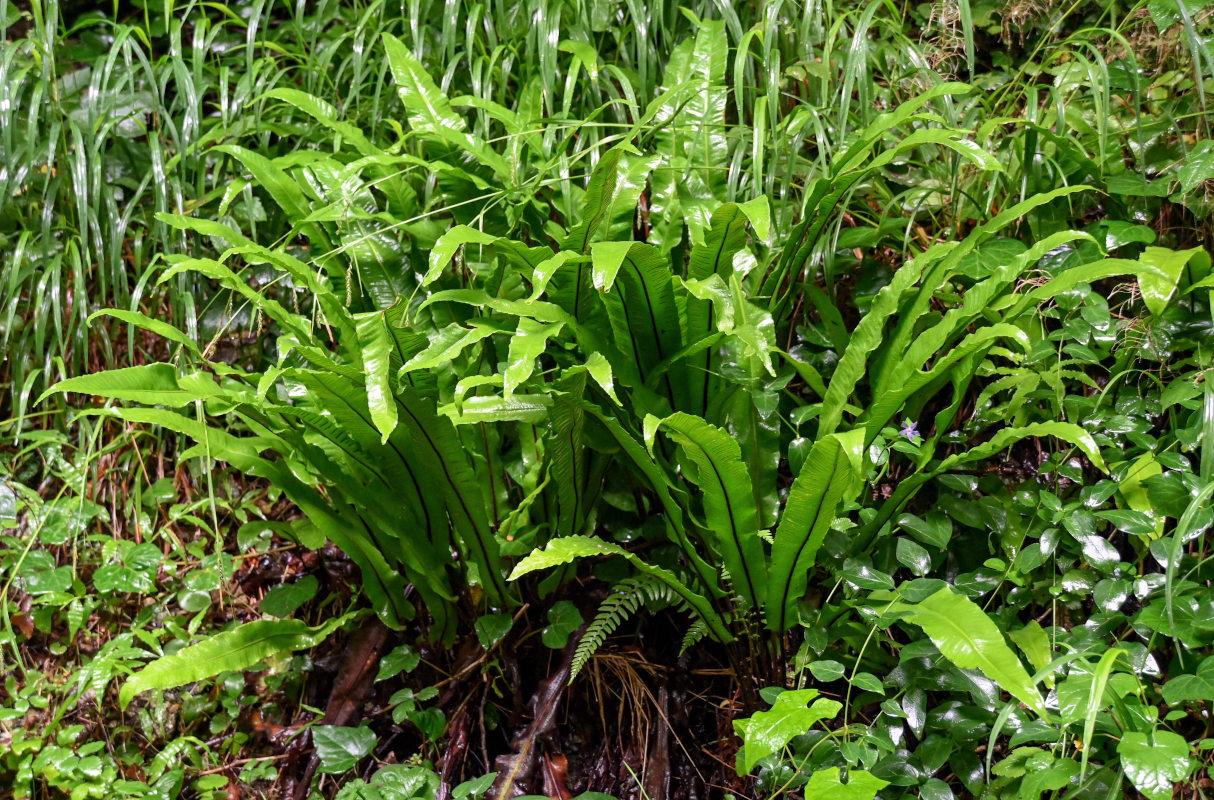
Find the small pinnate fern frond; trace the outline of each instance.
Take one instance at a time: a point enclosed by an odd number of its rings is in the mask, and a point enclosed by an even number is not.
[[[643,605],[650,613],[672,606],[684,611],[693,611],[667,584],[650,575],[640,575],[623,580],[614,587],[611,593],[603,602],[577,647],[574,656],[570,680],[576,677],[585,664],[615,630]],[[691,629],[699,627],[704,630],[692,642],[701,638],[708,627],[697,615]]]
[[[691,624],[685,634],[681,644],[679,655],[681,656],[706,636],[709,631],[707,624],[703,619],[697,616],[692,620]]]

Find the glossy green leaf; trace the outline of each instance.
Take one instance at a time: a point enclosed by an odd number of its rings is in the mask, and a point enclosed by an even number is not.
[[[39,398],[39,402],[53,392],[69,392],[170,407],[183,407],[196,401],[219,396],[222,392],[204,372],[178,378],[178,371],[172,364],[156,363],[79,376],[61,381]]]
[[[1111,673],[1118,659],[1126,654],[1124,650],[1115,647],[1103,653],[1093,672],[1084,712],[1084,728],[1080,775],[1081,781],[1086,774],[1097,716],[1105,704],[1105,691]]]
[[[758,518],[754,497],[750,489],[751,479],[741,454],[737,441],[722,430],[693,415],[679,413],[661,420],[659,425],[696,466],[696,474],[689,477],[703,493],[707,533],[711,536],[735,587],[753,608],[767,601],[762,592],[764,581],[764,556],[762,543],[758,535]]]
[[[691,590],[668,570],[648,563],[618,545],[588,536],[574,535],[550,540],[544,548],[535,550],[519,562],[511,573],[509,579],[513,581],[533,571],[564,565],[583,557],[621,555],[642,573],[656,577],[678,594],[705,622],[713,635],[719,642],[727,643],[733,640],[720,617],[703,596]]]
[[[563,565],[580,558],[609,555],[623,555],[625,551],[614,543],[586,536],[577,535],[552,539],[542,550],[535,550],[516,564],[509,577],[512,582],[531,572]]]
[[[387,322],[382,312],[372,312],[364,315],[355,315],[358,343],[362,353],[367,399],[372,420],[381,435],[381,443],[386,443],[397,424],[398,416],[396,399],[393,391],[390,365],[394,347],[393,339],[387,328]]]
[[[350,614],[332,619],[314,628],[297,619],[249,622],[227,632],[217,634],[168,656],[162,657],[146,665],[123,684],[119,697],[120,707],[125,708],[135,696],[144,691],[169,689],[198,681],[224,672],[245,670],[265,658],[279,653],[312,648],[325,639],[349,619]]]
[[[546,325],[530,319],[521,318],[516,333],[510,338],[506,368],[504,373],[503,390],[505,397],[509,398],[516,388],[525,382],[534,372],[536,359],[544,352],[549,340],[557,335],[563,326],[561,321]]]
[[[626,150],[624,145],[609,150],[600,158],[593,171],[583,199],[581,215],[578,222],[569,232],[562,243],[560,250],[583,254],[590,249],[593,238],[607,218],[620,183],[620,168],[621,160]]]
[[[594,242],[589,245],[592,262],[592,278],[595,288],[601,291],[608,291],[612,288],[619,270],[632,248],[634,242]]]
[[[512,174],[509,166],[503,158],[467,130],[466,122],[454,112],[448,99],[438,88],[422,64],[400,40],[385,32],[383,40],[392,74],[412,128],[420,133],[431,136],[459,147],[493,170],[499,177],[507,178]]]
[[[153,333],[164,338],[182,345],[192,354],[198,356],[200,352],[198,345],[193,339],[173,326],[161,320],[154,319],[138,312],[118,309],[103,309],[90,315],[87,322],[91,326],[94,320],[103,316],[109,316]]]
[[[465,225],[457,225],[443,234],[435,244],[429,256],[427,271],[422,281],[423,285],[431,283],[437,279],[462,247],[468,244],[492,245],[498,242],[499,237],[491,235]]]
[[[1189,776],[1195,766],[1189,754],[1190,747],[1183,737],[1169,731],[1157,729],[1150,734],[1134,731],[1125,732],[1117,748],[1122,766],[1133,785],[1150,800],[1168,800],[1174,796],[1175,785]]]
[[[572,602],[564,600],[556,602],[549,610],[547,616],[547,625],[541,630],[541,640],[545,647],[553,649],[563,649],[566,645],[570,635],[583,625],[584,620],[580,612]]]
[[[744,743],[737,757],[737,773],[742,776],[748,775],[761,759],[781,751],[795,737],[807,732],[820,721],[833,719],[843,707],[838,701],[818,697],[819,692],[813,689],[783,691],[769,710],[757,712],[748,719],[733,720],[734,730]]]
[[[258,605],[258,609],[261,613],[280,618],[288,617],[316,595],[319,583],[316,577],[309,574],[292,583],[285,583],[270,590],[264,595]]]
[[[1186,702],[1210,701],[1214,696],[1214,656],[1204,658],[1194,674],[1184,674],[1174,676],[1164,684],[1162,692],[1165,701],[1170,705],[1176,706]]]
[[[375,681],[381,681],[386,680],[402,673],[410,673],[420,664],[421,656],[413,647],[407,644],[402,644],[390,651],[381,659]]]
[[[1184,268],[1195,259],[1202,261],[1208,270],[1211,257],[1201,248],[1178,251],[1153,246],[1145,248],[1138,260],[1148,269],[1142,270],[1138,277],[1139,285],[1144,302],[1151,313],[1155,316],[1161,316],[1175,294]]]
[[[315,725],[311,729],[315,750],[320,762],[319,771],[326,774],[339,774],[354,768],[362,758],[371,753],[378,741],[376,734],[368,727],[354,727],[323,725]]]
[[[879,778],[866,771],[857,769],[848,771],[846,784],[842,782],[840,768],[830,768],[814,772],[804,790],[807,797],[818,797],[842,800],[873,800],[879,791],[890,784],[886,781]]]
[[[479,617],[473,625],[478,639],[484,649],[488,651],[504,638],[513,625],[513,620],[510,614],[499,612]]]
[[[977,669],[1030,708],[1043,718],[1049,718],[1044,702],[1025,669],[1007,644],[995,623],[973,601],[947,587],[912,606],[900,604],[897,609],[908,611],[906,619],[922,628],[943,655],[960,668]]]
[[[1049,636],[1036,620],[1032,620],[1023,627],[1008,633],[1009,638],[1018,646],[1034,669],[1038,671],[1046,668],[1052,662],[1052,649]]]
[[[809,574],[825,536],[834,520],[835,510],[841,501],[859,490],[858,481],[862,473],[862,431],[854,431],[839,435],[828,435],[815,443],[791,488],[776,532],[766,584],[767,627],[782,632],[794,621],[793,607],[806,588]]]

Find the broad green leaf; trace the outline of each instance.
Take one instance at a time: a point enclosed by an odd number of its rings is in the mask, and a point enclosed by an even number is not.
[[[158,280],[162,284],[167,282],[177,274],[188,271],[196,272],[219,281],[222,285],[238,293],[245,298],[256,308],[267,315],[300,344],[312,342],[310,321],[301,315],[290,312],[275,300],[265,296],[248,285],[243,279],[224,264],[213,259],[170,256],[168,259],[172,266],[163,272]]]
[[[151,318],[139,312],[116,309],[103,309],[90,315],[87,322],[91,326],[94,319],[103,316],[110,316],[129,324],[149,331],[171,341],[177,342],[185,347],[187,351],[196,356],[200,355],[199,347],[195,341],[177,328],[165,322]]]
[[[713,636],[718,642],[727,643],[734,639],[719,616],[705,597],[691,590],[670,571],[648,563],[614,543],[587,536],[575,535],[551,539],[543,549],[535,550],[519,562],[509,576],[509,580],[513,581],[533,571],[564,565],[583,557],[621,555],[641,572],[658,578],[683,599],[705,622]]]
[[[793,738],[809,731],[813,725],[823,720],[833,719],[843,707],[838,701],[818,697],[819,692],[813,689],[782,691],[769,710],[757,712],[749,718],[733,721],[733,727],[743,743],[737,758],[737,771],[740,776],[748,775],[761,759],[781,751]]]
[[[327,774],[339,774],[354,768],[360,760],[369,754],[378,742],[378,736],[368,727],[354,727],[323,725],[316,725],[311,728],[314,747],[320,761],[319,772]]]
[[[584,254],[590,247],[592,238],[607,219],[620,182],[620,162],[625,152],[632,151],[630,147],[621,145],[608,150],[599,160],[592,173],[583,201],[580,220],[569,232],[561,244],[561,250]]]
[[[214,150],[232,156],[248,170],[259,185],[266,190],[287,216],[288,220],[312,240],[314,247],[322,251],[328,250],[332,244],[319,226],[305,222],[311,211],[311,204],[300,185],[290,174],[277,163],[255,151],[236,145],[224,144],[215,146]]]
[[[566,645],[570,635],[576,631],[584,622],[583,618],[577,607],[571,601],[563,600],[554,604],[547,614],[548,623],[542,630],[541,640],[545,647],[553,649],[563,649]]]
[[[879,347],[884,339],[886,323],[895,313],[904,293],[909,292],[919,279],[930,260],[955,247],[956,243],[936,246],[910,261],[897,270],[889,284],[880,290],[870,308],[851,335],[847,347],[827,384],[818,435],[823,436],[834,432],[841,420],[844,408],[860,381],[867,373],[868,356]]]
[[[258,609],[261,613],[280,618],[287,618],[301,606],[315,596],[319,586],[317,578],[313,575],[308,574],[293,583],[285,583],[275,587],[266,593],[258,605]]]
[[[465,120],[454,112],[447,98],[439,89],[423,66],[400,40],[390,34],[384,33],[383,40],[392,74],[411,126],[415,131],[457,146],[493,170],[501,179],[511,178],[512,171],[505,159],[468,131]]]
[[[423,286],[431,283],[439,277],[461,247],[468,244],[490,245],[499,242],[499,237],[491,235],[465,225],[457,225],[442,235],[433,247],[429,256],[428,268],[422,282]]]
[[[1145,248],[1138,261],[1150,268],[1141,271],[1138,277],[1139,286],[1145,303],[1152,315],[1161,316],[1176,292],[1181,276],[1186,265],[1195,260],[1204,264],[1205,268],[1209,268],[1210,256],[1201,247],[1180,251],[1151,246]]]
[[[567,263],[584,263],[587,258],[575,250],[561,250],[535,266],[532,273],[532,293],[529,299],[533,301],[539,299],[545,292],[553,274]]]
[[[930,356],[918,346],[923,339],[916,342],[906,356],[892,371],[892,378],[887,389],[881,393],[862,418],[867,432],[866,443],[872,443],[883,427],[893,420],[914,394],[942,378],[956,365],[975,353],[984,352],[998,340],[1006,340],[1019,346],[1026,353],[1032,346],[1029,337],[1017,326],[1006,323],[997,323],[992,325],[981,327],[967,336],[949,352],[939,355],[929,370],[918,369]]]
[[[1054,436],[1079,448],[1088,458],[1097,469],[1107,473],[1108,469],[1093,437],[1081,427],[1072,423],[1060,422],[1045,422],[1014,428],[1006,428],[997,432],[988,442],[944,459],[933,474],[940,474],[957,465],[987,458],[1023,439],[1036,436]]]
[[[1052,649],[1049,636],[1036,620],[1031,620],[1027,625],[1014,631],[1009,632],[1008,637],[1020,648],[1036,671],[1044,670],[1052,661]],[[1052,681],[1051,677],[1046,681]]]
[[[386,443],[397,424],[398,417],[396,400],[393,392],[390,365],[394,344],[384,315],[381,311],[355,315],[358,342],[362,356],[367,399],[372,420],[381,435],[381,443]]]
[[[615,346],[625,357],[614,364],[617,378],[627,385],[643,384],[665,359],[683,348],[681,312],[674,291],[673,273],[668,259],[658,248],[642,243],[632,243],[622,261],[612,291],[598,294],[605,305]],[[663,375],[658,390],[665,389],[665,396],[674,408],[685,408],[689,404],[684,400],[688,387],[668,374]]]
[[[729,141],[721,121],[725,115],[728,93],[725,82],[729,45],[724,20],[699,20],[694,39],[686,39],[671,51],[663,77],[663,92],[651,102],[637,125],[646,126],[650,118],[654,125],[645,134],[654,139],[653,149],[663,156],[672,168],[656,171],[652,176],[649,195],[651,228],[648,240],[667,253],[682,239],[684,227],[693,245],[702,244],[712,211],[726,194],[724,172],[712,168],[729,162]]]
[[[420,664],[421,656],[410,644],[402,644],[392,650],[384,656],[380,662],[376,677],[377,682],[386,680],[402,673],[410,673]]]
[[[679,412],[662,420],[659,425],[696,465],[695,474],[688,476],[703,492],[706,532],[713,539],[735,588],[755,609],[767,601],[761,590],[764,584],[764,555],[762,543],[758,535],[759,526],[751,478],[744,462],[737,441],[723,430],[709,424],[700,418]]]
[[[381,149],[374,146],[357,126],[340,120],[334,106],[324,100],[300,90],[284,87],[274,87],[262,96],[282,100],[294,106],[328,127],[355,146],[358,151],[365,155],[376,155],[384,153]]]
[[[834,767],[814,772],[804,789],[805,797],[822,798],[830,798],[830,800],[873,800],[879,791],[890,784],[886,781],[881,779],[864,770],[849,770],[847,774],[847,783],[841,783],[840,768]],[[924,796],[921,791],[920,797]]]
[[[1137,731],[1126,731],[1116,749],[1121,758],[1121,765],[1132,784],[1150,800],[1169,800],[1174,796],[1175,784],[1188,778],[1194,767],[1194,763],[1190,757],[1190,746],[1183,737],[1169,731],[1156,729],[1151,735]]]
[[[586,42],[565,39],[558,46],[558,50],[572,54],[582,63],[592,81],[597,80],[599,70],[598,63],[598,54],[590,44]]]
[[[998,627],[973,601],[947,587],[914,605],[898,604],[897,610],[909,612],[905,619],[921,627],[944,656],[962,669],[977,669],[1037,713],[1044,719],[1048,719],[1048,712],[1028,673],[1007,644]]]
[[[594,287],[600,291],[605,292],[611,289],[621,266],[633,247],[634,242],[591,242],[590,247],[592,266],[592,279]]]
[[[610,362],[600,352],[594,352],[587,359],[584,366],[588,373],[617,404],[621,402],[615,393],[613,377]]]
[[[457,425],[499,422],[525,422],[529,424],[540,424],[545,420],[552,405],[552,397],[547,394],[515,394],[509,397],[485,396],[474,396],[459,402],[440,407],[439,411]]]
[[[746,245],[746,225],[748,221],[754,227],[756,236],[762,241],[766,241],[770,231],[770,209],[767,197],[760,197],[741,204],[730,203],[720,207],[713,213],[704,244],[692,247],[687,277],[702,280],[717,273],[727,278],[732,272],[734,255]]]
[[[474,779],[466,780],[452,788],[452,800],[463,800],[467,797],[471,800],[478,800],[483,797],[492,785],[498,773],[492,772]]]
[[[1176,706],[1186,702],[1210,701],[1214,696],[1214,656],[1204,658],[1194,674],[1177,675],[1173,677],[1164,684],[1162,692],[1164,699],[1169,705]]]
[[[193,230],[205,236],[222,239],[231,246],[248,245],[256,244],[231,226],[206,218],[159,212],[155,218],[159,221],[179,230]]]
[[[581,408],[605,427],[626,458],[644,477],[650,489],[656,495],[663,510],[668,533],[673,541],[677,544],[690,564],[701,586],[716,598],[724,593],[718,585],[716,569],[709,565],[687,533],[684,521],[685,515],[682,507],[674,501],[671,484],[666,474],[655,461],[644,445],[626,431],[618,421],[593,403],[581,402]]]
[[[509,631],[513,624],[512,616],[507,613],[499,612],[479,617],[474,624],[474,630],[483,648],[488,651],[502,639]]]
[[[1105,691],[1111,673],[1118,658],[1126,654],[1124,650],[1116,647],[1105,651],[1094,670],[1088,690],[1087,702],[1084,711],[1084,727],[1080,775],[1081,780],[1085,777],[1090,753],[1092,748],[1096,719],[1104,705]]]
[[[921,577],[927,575],[931,568],[931,557],[927,550],[912,539],[905,537],[898,537],[896,544],[896,558],[899,563],[911,570],[914,575]]]
[[[933,509],[925,514],[922,519],[912,514],[903,514],[898,520],[898,525],[909,532],[917,539],[924,544],[935,549],[942,550],[946,548],[953,535],[953,529],[950,519],[942,512],[937,509]]]
[[[63,380],[44,393],[37,402],[55,392],[71,392],[154,405],[182,407],[195,401],[220,396],[222,391],[206,373],[198,373],[178,379],[178,369],[169,363],[154,363],[146,365],[110,370]]]
[[[314,647],[352,617],[348,614],[330,620],[316,627],[310,627],[300,620],[292,619],[270,621],[264,620],[243,624],[233,630],[217,634],[168,656],[162,657],[146,665],[127,680],[120,691],[119,702],[123,710],[135,696],[144,691],[169,689],[198,681],[226,671],[241,671],[274,654]]]
[[[510,595],[503,580],[497,540],[490,529],[485,504],[472,463],[451,421],[437,413],[430,403],[411,389],[406,389],[399,396],[400,421],[412,437],[413,452],[429,480],[435,481],[440,489],[460,545],[460,557],[475,564],[487,598],[492,605],[506,604]]]
[[[797,600],[804,594],[817,552],[834,520],[836,508],[845,497],[856,493],[862,470],[861,454],[863,443],[863,431],[858,430],[839,435],[829,435],[815,443],[791,488],[775,535],[766,587],[767,627],[781,633],[794,622],[793,609]]]
[[[1118,490],[1129,509],[1147,514],[1149,519],[1153,519],[1154,523],[1146,533],[1156,538],[1164,533],[1164,515],[1157,512],[1150,498],[1148,489],[1144,482],[1163,473],[1163,469],[1152,453],[1148,452],[1139,456],[1130,466],[1125,476],[1118,485]]]
[[[576,535],[552,539],[543,549],[537,549],[518,562],[509,576],[509,580],[514,581],[531,572],[564,565],[580,558],[610,555],[625,555],[625,550],[614,543],[587,536]]]
[[[404,364],[400,371],[402,375],[415,371],[432,369],[448,364],[468,347],[494,334],[509,331],[499,325],[480,320],[472,320],[468,329],[456,322],[442,329],[432,339],[430,344]]]
[[[545,351],[549,339],[558,335],[563,326],[561,321],[546,325],[527,318],[520,318],[516,332],[510,338],[506,368],[504,373],[503,388],[504,396],[508,399],[517,387],[524,383],[534,372],[536,359]]]

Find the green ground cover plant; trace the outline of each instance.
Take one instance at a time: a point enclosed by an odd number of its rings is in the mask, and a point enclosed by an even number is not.
[[[1214,520],[1214,280],[1209,249],[1209,13],[1198,3],[687,4],[537,2],[518,7],[477,3],[123,4],[98,12],[46,2],[0,4],[5,318],[0,650],[0,781],[16,797],[544,797],[1195,798],[1209,793],[1214,612],[1208,540]]]

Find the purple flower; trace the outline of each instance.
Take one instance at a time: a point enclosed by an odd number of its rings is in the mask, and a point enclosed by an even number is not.
[[[917,428],[917,423],[909,420],[904,420],[903,425],[899,432],[899,434],[907,438],[907,440],[913,442],[921,436]]]

